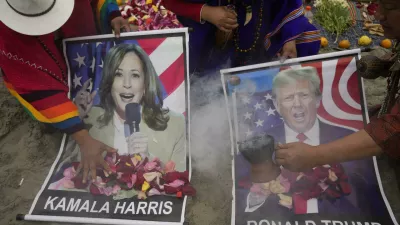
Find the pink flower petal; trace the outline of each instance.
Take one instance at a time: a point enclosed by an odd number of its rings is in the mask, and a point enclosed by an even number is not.
[[[63,175],[65,177],[69,179],[73,179],[71,178],[75,177],[76,172],[73,166],[71,167],[69,167],[64,170]]]
[[[149,162],[144,166],[146,167],[144,167],[146,171],[150,171],[156,168],[157,166],[157,162]]]
[[[258,184],[253,184],[250,189],[250,192],[256,193],[260,193],[261,191],[261,186]]]
[[[65,181],[64,179],[62,186],[67,189],[73,189],[75,186],[73,181],[68,179],[66,179]]]
[[[166,185],[174,188],[177,188],[184,185],[185,183],[184,181],[180,180],[175,180],[171,183],[170,183]]]
[[[148,191],[148,196],[161,195],[161,192],[154,188],[153,188],[151,189],[150,189],[149,193]]]
[[[285,193],[289,192],[290,188],[290,183],[288,179],[280,175],[279,175],[277,179],[280,183],[285,189],[284,193]]]
[[[176,164],[172,161],[168,161],[165,165],[164,169],[165,173],[171,172],[175,171],[175,168]]]
[[[114,193],[114,195],[118,193],[121,189],[122,188],[118,185],[114,185],[112,192],[113,195]]]

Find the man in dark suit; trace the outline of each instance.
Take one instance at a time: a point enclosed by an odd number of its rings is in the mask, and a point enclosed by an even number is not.
[[[355,131],[322,122],[317,116],[317,111],[321,101],[320,80],[315,68],[311,67],[305,67],[298,69],[284,70],[277,74],[273,81],[272,96],[275,107],[278,113],[282,116],[284,123],[265,132],[274,137],[275,141],[280,143],[303,142],[313,146],[330,142],[348,135]],[[354,215],[360,215],[365,213],[369,213],[371,209],[361,209],[363,205],[362,201],[366,197],[360,196],[374,190],[368,190],[368,179],[364,174],[374,174],[373,165],[371,160],[365,160],[357,162],[342,163],[346,174],[349,176],[349,182],[352,189],[351,194],[332,201],[325,199],[308,199],[305,213],[318,213],[321,215],[339,215],[343,214]],[[278,205],[279,199],[276,195],[269,195],[265,202],[258,200],[254,200],[254,194],[250,193],[248,188],[244,188],[237,184],[249,177],[250,169],[249,171],[250,163],[239,154],[235,158],[235,168],[236,186],[235,190],[236,202],[236,219],[238,223],[240,221],[257,220],[268,218],[289,218],[295,214],[294,210]],[[256,202],[251,203],[252,199]]]

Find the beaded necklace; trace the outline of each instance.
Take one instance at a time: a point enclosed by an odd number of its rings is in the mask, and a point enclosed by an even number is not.
[[[239,42],[240,42],[239,38],[239,34],[240,30],[241,29],[237,28],[235,33],[234,34],[235,51],[238,52],[244,52],[246,53],[254,50],[255,49],[260,36],[260,32],[263,20],[263,14],[264,0],[260,0],[259,14],[255,26],[255,37],[252,44],[250,48],[245,49],[241,49],[239,46]],[[246,7],[247,12],[249,12],[249,10],[252,10],[251,7]]]
[[[36,38],[46,52],[53,60],[57,65],[61,72],[62,78],[58,77],[55,73],[48,71],[47,69],[39,68],[41,71],[46,73],[55,79],[68,87],[69,87],[68,82],[67,76],[63,69],[62,69],[61,65],[54,55],[43,41],[38,37],[36,37]]]

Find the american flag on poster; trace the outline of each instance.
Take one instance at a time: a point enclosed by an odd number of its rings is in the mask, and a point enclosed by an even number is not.
[[[227,85],[231,92],[235,89],[234,101],[236,106],[237,128],[238,140],[244,140],[256,134],[261,135],[273,127],[283,123],[283,119],[276,110],[273,103],[271,90],[273,78],[279,71],[291,68],[296,68],[304,66],[311,66],[316,68],[320,77],[321,81],[322,100],[318,112],[319,119],[325,122],[346,127],[355,130],[363,129],[363,122],[359,82],[356,71],[356,57],[341,57],[343,58],[292,65],[288,67],[274,68],[256,72],[237,75],[241,78],[241,83],[239,87]]]
[[[185,113],[186,107],[186,100],[185,95],[186,91],[185,84],[185,57],[182,37],[156,37],[143,39],[116,41],[104,41],[100,40],[91,42],[69,42],[66,47],[71,80],[70,84],[71,98],[75,98],[76,93],[81,89],[83,84],[89,79],[92,79],[89,86],[88,91],[98,90],[101,80],[104,61],[106,55],[110,48],[121,43],[138,44],[149,56],[152,62],[162,84],[164,106],[181,113]],[[94,105],[98,105],[100,101],[98,95],[95,96]]]

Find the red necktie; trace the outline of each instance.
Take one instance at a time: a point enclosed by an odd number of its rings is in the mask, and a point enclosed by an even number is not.
[[[303,133],[299,133],[296,137],[299,141],[300,142],[304,142],[307,138],[307,136]]]

